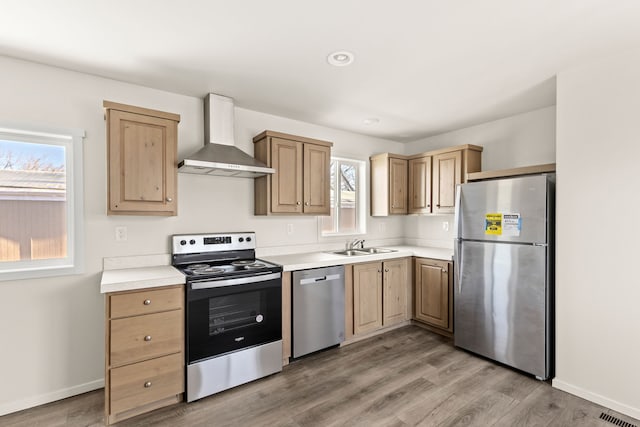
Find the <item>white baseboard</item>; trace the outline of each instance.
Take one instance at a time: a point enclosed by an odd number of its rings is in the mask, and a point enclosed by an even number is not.
[[[0,416],[45,404],[98,389],[104,387],[104,379],[98,380],[62,389],[39,395],[0,404]]]
[[[552,379],[552,385],[553,387],[590,401],[628,416],[638,419],[640,419],[640,408],[635,408],[611,399],[576,386],[558,379]]]

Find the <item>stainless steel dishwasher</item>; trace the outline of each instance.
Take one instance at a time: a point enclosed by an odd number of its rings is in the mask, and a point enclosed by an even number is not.
[[[293,357],[295,358],[329,347],[336,345],[344,341],[345,321],[345,301],[344,266],[334,266],[322,268],[294,271],[292,278],[293,282],[292,297],[292,319]]]

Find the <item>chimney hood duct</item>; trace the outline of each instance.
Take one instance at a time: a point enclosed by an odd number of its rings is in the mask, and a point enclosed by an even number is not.
[[[275,169],[271,168],[234,146],[234,106],[233,99],[215,94],[208,94],[204,101],[205,125],[205,144],[203,148],[187,157],[178,164],[178,172],[197,174],[252,178],[274,173]]]

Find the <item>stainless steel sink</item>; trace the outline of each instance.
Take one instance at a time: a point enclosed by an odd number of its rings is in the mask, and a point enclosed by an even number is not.
[[[357,250],[344,250],[342,251],[338,251],[330,252],[333,254],[347,256],[360,256],[368,254]]]
[[[397,252],[397,250],[388,249],[371,247],[372,248],[354,249],[330,252],[333,254],[347,256],[359,256],[373,254],[389,253],[393,252]]]
[[[355,251],[361,252],[367,254],[375,254],[386,253],[397,252],[397,250],[388,249],[371,247],[372,248],[355,249]]]

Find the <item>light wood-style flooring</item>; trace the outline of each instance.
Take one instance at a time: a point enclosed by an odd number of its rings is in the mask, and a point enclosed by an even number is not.
[[[601,411],[640,427],[638,421],[553,388],[545,383],[453,347],[451,341],[416,326],[408,326],[344,347],[327,350],[293,362],[283,372],[189,404],[182,403],[122,422],[117,426],[291,426],[573,426],[614,426],[599,419]],[[103,425],[103,389],[93,392],[1,417],[0,426],[82,426]]]

